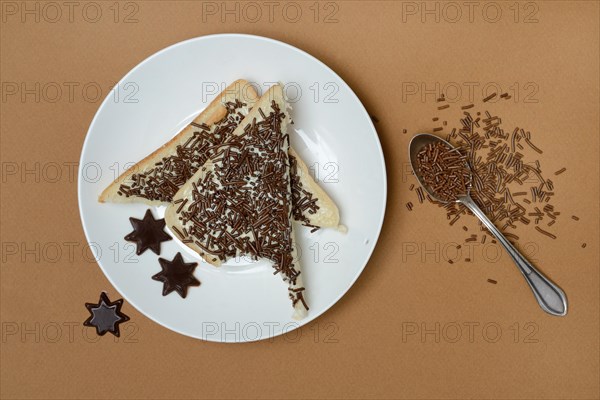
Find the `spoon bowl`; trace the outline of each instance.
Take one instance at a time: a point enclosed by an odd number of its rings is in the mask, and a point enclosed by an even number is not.
[[[420,133],[413,137],[409,145],[409,158],[414,175],[421,185],[431,198],[439,202],[448,203],[448,201],[440,198],[437,194],[423,179],[419,172],[418,157],[419,152],[426,146],[438,142],[442,143],[450,149],[458,151],[459,150],[447,141],[435,135],[427,133]],[[471,177],[467,186],[466,187],[466,192],[459,197],[470,195],[471,183]],[[472,173],[468,163],[465,163],[465,167]],[[458,198],[454,202],[461,202]]]

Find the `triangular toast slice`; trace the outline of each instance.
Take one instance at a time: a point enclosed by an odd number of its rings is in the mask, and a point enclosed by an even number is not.
[[[290,120],[281,84],[270,88],[261,98],[223,146],[194,175],[175,195],[165,214],[166,223],[179,238],[208,262],[217,266],[233,257],[247,255],[255,259],[264,258],[271,260],[275,269],[289,285],[288,290],[294,309],[294,318],[304,318],[308,309],[304,296],[300,263],[297,258],[297,251],[292,220],[292,191],[290,183],[289,143],[288,124]]]
[[[216,97],[194,120],[169,141],[123,173],[103,191],[99,197],[99,202],[140,202],[152,205],[168,204],[176,192],[208,158],[211,147],[216,146],[227,138],[252,107],[259,97],[253,87],[246,80],[237,80]]]
[[[99,202],[140,202],[152,205],[169,204],[179,189],[211,156],[230,135],[254,105],[259,96],[252,85],[244,80],[237,80],[229,86],[201,113],[187,126],[173,138],[161,147],[123,173],[103,191],[99,197]],[[293,202],[298,205],[294,210],[294,219],[305,225],[313,227],[328,227],[339,228],[339,211],[335,203],[318,185],[310,175],[304,162],[292,151],[290,155],[292,164],[297,165],[295,169]]]

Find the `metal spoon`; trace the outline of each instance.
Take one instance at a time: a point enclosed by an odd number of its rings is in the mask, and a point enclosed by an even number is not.
[[[557,316],[565,316],[567,313],[567,301],[565,293],[556,285],[547,278],[526,260],[524,256],[515,248],[486,216],[473,200],[470,196],[470,187],[467,187],[466,193],[458,196],[456,202],[461,203],[465,206],[475,215],[479,218],[486,227],[499,241],[513,260],[525,278],[541,308],[548,313]],[[445,203],[423,181],[418,171],[417,162],[417,155],[424,146],[437,141],[442,142],[447,145],[450,149],[455,148],[450,143],[434,135],[423,133],[415,136],[411,141],[409,147],[409,156],[414,174],[421,185],[433,199]]]

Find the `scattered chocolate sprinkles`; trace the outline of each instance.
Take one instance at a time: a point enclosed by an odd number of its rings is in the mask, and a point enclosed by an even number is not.
[[[497,281],[492,279],[487,279],[487,283],[488,282],[492,284],[497,284]]]
[[[585,243],[584,242],[581,246],[582,248],[586,248],[587,244]]]
[[[506,130],[502,125],[502,118],[487,111],[473,111],[475,104],[469,104],[461,107],[463,114],[455,128],[450,127],[450,132],[443,137],[453,145],[469,167],[472,174],[470,193],[472,198],[496,226],[502,230],[511,241],[518,240],[519,236],[513,233],[519,226],[534,225],[539,232],[555,239],[554,234],[541,229],[542,226],[554,227],[560,214],[555,208],[552,201],[555,193],[555,183],[544,176],[540,161],[535,157],[543,152],[533,142],[533,136],[530,131],[517,127]],[[444,208],[449,225],[455,225],[462,216],[472,214],[463,204],[453,202],[447,203],[436,201],[426,194],[425,200]],[[481,236],[474,239],[485,243],[485,237],[492,234],[480,224]],[[434,155],[430,154],[427,163],[432,163]],[[436,172],[432,172],[429,179],[436,176]],[[470,237],[465,240],[472,242],[474,237]],[[497,242],[492,239],[492,245]]]
[[[579,221],[580,220],[579,217],[578,217],[574,215],[572,215],[571,218],[576,221]]]

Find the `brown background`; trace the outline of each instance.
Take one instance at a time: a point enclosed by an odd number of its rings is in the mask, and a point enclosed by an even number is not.
[[[297,2],[303,13],[298,23],[288,22],[295,14],[282,14],[283,3],[279,3],[270,22],[265,3],[260,20],[239,2],[239,23],[234,15],[210,15],[202,11],[222,3],[139,1],[120,5],[116,23],[113,2],[98,2],[103,17],[94,24],[81,17],[85,2],[79,2],[70,23],[67,5],[56,23],[53,9],[43,9],[45,3],[27,2],[27,7],[40,7],[40,21],[21,13],[22,2],[2,2],[1,45],[1,155],[3,171],[1,202],[2,265],[1,274],[1,394],[3,398],[329,398],[599,398],[599,251],[598,247],[599,97],[599,2],[517,2],[518,15],[513,2],[476,3],[473,15],[460,1],[461,18],[445,3],[428,2],[433,14],[422,14],[422,2],[322,2],[316,23],[313,2]],[[176,334],[147,319],[126,303],[123,310],[132,318],[117,342],[109,334],[97,341],[93,332],[80,328],[87,315],[83,302],[96,300],[100,291],[107,290],[112,299],[118,295],[96,265],[82,255],[85,239],[79,220],[75,177],[68,177],[68,163],[77,163],[87,129],[101,101],[83,98],[81,87],[95,81],[106,91],[139,62],[160,49],[188,38],[219,32],[246,32],[285,41],[318,57],[345,79],[380,122],[376,124],[386,157],[389,190],[386,220],[375,252],[359,281],[338,304],[296,336],[249,344],[227,345],[199,341]],[[448,227],[441,209],[420,205],[410,214],[403,205],[416,197],[407,190],[412,179],[406,175],[406,149],[411,134],[437,126],[430,120],[437,112],[433,96],[422,89],[442,88],[451,81],[463,88],[456,105],[469,103],[468,87],[476,84],[473,99],[481,100],[483,87],[490,82],[513,94],[512,101],[490,104],[488,108],[503,116],[508,126],[525,126],[544,153],[540,158],[547,175],[564,166],[568,171],[556,179],[555,205],[563,214],[553,230],[559,237],[555,242],[530,229],[520,230],[521,242],[532,245],[532,259],[569,294],[570,308],[567,318],[552,318],[539,310],[522,278],[505,255],[494,263],[476,254],[473,263],[447,264],[435,249],[465,237],[459,226]],[[53,95],[7,95],[7,89],[36,85],[78,83],[73,100],[65,90],[56,102]],[[54,181],[53,162],[62,166],[62,177]],[[24,168],[40,170],[39,182],[34,174],[20,176]],[[462,336],[453,344],[455,322],[462,328]],[[129,12],[135,12],[132,24],[122,21]],[[422,328],[436,330],[441,333],[421,335]],[[75,243],[73,258],[68,255],[68,243]],[[406,330],[417,327],[419,333],[409,336]],[[571,213],[582,218],[578,223],[569,218]],[[468,325],[474,326],[473,339],[469,338]],[[486,283],[487,278],[497,279],[498,285]],[[495,9],[503,10],[496,23]]]

